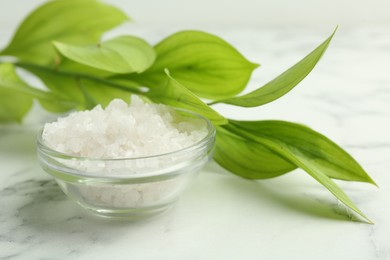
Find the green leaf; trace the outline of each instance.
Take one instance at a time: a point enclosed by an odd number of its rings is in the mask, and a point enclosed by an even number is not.
[[[119,98],[123,100],[128,103],[130,102],[130,97],[132,92],[123,89],[115,88],[108,86],[105,82],[101,82],[93,81],[86,79],[80,79],[79,85],[82,90],[86,103],[86,108],[89,109],[99,104],[104,107],[108,105],[114,98]]]
[[[346,195],[342,189],[338,187],[336,183],[335,183],[324,173],[324,169],[321,165],[313,164],[311,160],[306,156],[301,154],[297,151],[292,152],[288,150],[284,151],[280,150],[282,153],[299,167],[304,170],[316,180],[326,188],[338,199],[346,206],[351,209],[370,223],[374,223],[361,211],[360,211],[350,198]]]
[[[0,86],[0,123],[11,122],[18,122],[20,123],[32,106],[33,100],[30,96],[10,90],[11,89],[4,89]]]
[[[171,76],[166,69],[166,75],[165,84],[161,84],[159,88],[153,88],[148,92],[144,94],[153,101],[158,103],[162,103],[168,105],[193,111],[206,117],[215,125],[227,124],[227,120],[225,118],[202,101],[188,89],[182,85]]]
[[[233,173],[242,177],[252,179],[264,179],[276,177],[296,169],[296,166],[287,161],[274,152],[263,145],[241,136],[236,135],[221,127],[217,127],[216,149],[215,149],[214,160],[223,167]]]
[[[70,100],[72,100],[77,104],[79,104],[77,108],[81,109],[84,102],[84,97],[82,92],[78,85],[77,86],[76,78],[68,75],[69,74],[61,74],[61,73],[51,69],[37,65],[31,64],[19,64],[19,66],[27,70],[35,75],[42,80],[46,87],[50,89],[52,93],[58,95],[63,96]],[[45,107],[46,108],[45,104],[41,104]]]
[[[140,75],[131,75],[135,81],[141,82],[148,87],[155,87],[160,85],[165,79],[164,69],[167,68],[173,77],[184,85],[191,91],[201,97],[213,99],[229,97],[235,95],[243,90],[247,83],[252,72],[258,65],[250,62],[243,57],[238,51],[225,41],[214,35],[198,31],[183,31],[174,34],[168,37],[155,46],[157,57],[156,61],[149,70]]]
[[[354,159],[338,146],[328,139],[320,134],[304,126],[287,122],[279,121],[232,121],[227,127],[230,131],[264,145],[268,148],[291,162],[305,171],[325,187],[345,205],[370,222],[371,222],[354,204],[349,198],[330,178],[334,178],[352,181],[361,181],[375,184],[375,182],[371,179]]]
[[[296,64],[274,79],[263,86],[247,94],[241,96],[224,99],[213,102],[212,104],[219,103],[224,103],[244,107],[253,107],[260,106],[273,101],[281,97],[290,91],[310,73],[325,52],[336,30],[335,30],[332,35],[313,51]]]
[[[51,43],[54,40],[74,44],[90,44],[98,42],[102,33],[122,23],[129,18],[117,8],[92,0],[58,0],[56,1],[51,1],[41,6],[31,13],[20,25],[8,46],[0,53],[0,55],[9,55],[17,57],[24,61],[29,61],[41,64],[45,64],[53,61],[56,56],[55,50]]]
[[[15,71],[14,65],[9,63],[0,64],[0,81],[1,101],[2,105],[7,106],[7,109],[1,109],[6,114],[1,117],[8,117],[14,121],[18,121],[20,122],[24,115],[28,112],[31,107],[33,98],[35,98],[46,105],[45,108],[50,111],[55,112],[63,112],[71,109],[76,105],[73,101],[46,91],[41,90],[30,86],[21,80]]]
[[[358,163],[345,150],[323,135],[305,126],[289,122],[272,120],[260,121],[237,121],[231,120],[232,124],[242,129],[249,131],[257,136],[282,143],[290,148],[288,149],[300,151],[298,152],[310,159],[311,164],[315,164],[322,168],[324,173],[331,178],[349,181],[357,181],[362,182],[375,183]]]
[[[20,78],[16,73],[14,65],[10,63],[1,63],[0,66],[0,83],[2,88],[5,89],[13,90],[16,92],[28,95],[34,97],[42,98],[46,98],[48,94],[41,90],[37,89],[31,87],[23,81]]]
[[[27,85],[22,81],[21,81],[15,72],[13,66],[10,64],[0,64],[0,122],[21,122],[23,118],[30,109],[33,103],[33,98],[29,95],[19,91],[15,90],[23,88]]]
[[[55,46],[60,53],[69,59],[88,66],[106,71],[116,73],[130,73],[135,72],[140,73],[144,71],[152,65],[155,59],[155,54],[154,50],[147,42],[140,38],[132,36],[121,36],[102,43],[92,45],[80,46],[71,45],[58,42],[54,42]]]
[[[77,109],[88,109],[98,104],[105,106],[114,98],[121,98],[127,102],[130,102],[130,93],[139,93],[136,88],[140,84],[133,82],[126,82],[126,84],[122,84],[121,82],[112,81],[87,75],[54,70],[50,68],[32,64],[25,64],[19,63],[18,65],[32,73],[41,79],[52,92],[57,95],[63,96],[77,104]],[[46,108],[46,104],[41,102],[42,105]]]
[[[55,66],[48,67],[50,68],[61,73],[63,72],[66,74],[83,74],[93,76],[100,78],[106,78],[115,75],[114,73],[95,68],[73,61],[63,56],[61,56],[60,60],[59,58],[59,63],[54,65]]]

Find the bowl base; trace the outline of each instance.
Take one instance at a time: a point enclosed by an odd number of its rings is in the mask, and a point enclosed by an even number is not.
[[[169,205],[144,208],[117,209],[105,209],[99,208],[97,209],[83,206],[83,208],[87,210],[97,216],[105,218],[124,220],[137,220],[149,218],[159,215],[163,214],[173,208],[173,205],[169,204]]]

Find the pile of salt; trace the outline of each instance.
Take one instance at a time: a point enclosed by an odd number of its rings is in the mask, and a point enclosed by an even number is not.
[[[131,99],[131,104],[129,105],[120,99],[115,99],[104,109],[99,105],[89,111],[75,112],[64,118],[60,118],[55,122],[51,123],[47,123],[44,127],[42,138],[44,143],[49,147],[59,152],[74,156],[93,158],[102,158],[106,159],[140,157],[149,156],[167,153],[182,149],[188,147],[202,139],[207,135],[207,129],[205,123],[200,120],[186,118],[184,121],[173,109],[167,106],[159,104],[149,104],[144,102],[137,96],[133,95]]]

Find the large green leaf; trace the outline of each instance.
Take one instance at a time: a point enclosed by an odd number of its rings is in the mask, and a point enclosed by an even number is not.
[[[17,57],[24,61],[29,61],[42,64],[48,63],[54,59],[56,54],[51,42],[55,40],[67,43],[80,44],[96,43],[100,38],[102,33],[122,23],[129,18],[117,8],[92,0],[58,0],[56,1],[51,1],[41,6],[31,13],[20,25],[8,46],[0,53],[0,55],[9,55]]]
[[[31,108],[33,101],[31,97],[23,93],[19,93],[9,89],[4,89],[0,84],[0,123],[9,122],[21,122],[23,118]]]
[[[38,99],[39,101],[47,104],[47,110],[52,111],[59,112],[60,108],[67,108],[64,110],[69,110],[74,106],[74,102],[70,100],[36,88],[31,87],[19,78],[15,71],[14,65],[9,63],[0,64],[0,121],[16,121],[20,122],[25,115],[30,110],[34,98]]]
[[[16,93],[20,93],[39,98],[48,98],[50,94],[41,90],[34,88],[31,87],[26,83],[20,79],[20,78],[16,73],[14,65],[10,63],[1,63],[0,66],[0,84],[2,89],[7,89],[16,91],[14,92]]]
[[[233,173],[242,177],[252,179],[263,179],[277,177],[290,171],[296,169],[296,166],[287,161],[265,146],[241,136],[236,135],[223,128],[219,127],[217,129],[216,147],[215,149],[214,160],[223,167]]]
[[[10,64],[0,64],[0,122],[20,122],[31,107],[33,102],[33,98],[29,95],[25,93],[16,90],[24,88],[27,85],[22,81],[19,78],[16,74],[12,65]]]
[[[280,121],[232,121],[226,127],[231,131],[261,144],[288,160],[305,171],[325,187],[345,205],[370,222],[370,221],[354,204],[350,199],[330,178],[334,178],[353,181],[361,181],[375,184],[374,182],[354,159],[338,146],[322,135],[304,126],[292,123]]]
[[[132,36],[121,36],[102,43],[91,45],[78,46],[57,42],[53,43],[60,53],[69,59],[88,66],[106,71],[116,73],[130,73],[134,72],[141,73],[151,66],[155,59],[155,54],[154,50],[147,42],[140,38]]]
[[[157,57],[156,61],[149,70],[140,75],[130,75],[137,81],[142,82],[145,86],[158,87],[166,78],[164,71],[165,67],[170,70],[172,76],[194,93],[201,97],[213,99],[229,97],[235,95],[243,90],[249,79],[252,72],[258,65],[252,63],[247,60],[235,49],[229,44],[217,36],[208,33],[197,31],[183,31],[174,34],[168,37],[155,46]]]
[[[231,120],[231,124],[256,134],[257,136],[265,138],[269,140],[275,140],[288,146],[292,150],[296,150],[310,160],[311,164],[315,164],[322,168],[324,173],[329,177],[342,180],[375,183],[358,163],[343,149],[328,138],[321,134],[305,126],[298,124],[289,122],[273,120],[259,121],[237,121]]]
[[[188,89],[182,85],[171,76],[166,69],[166,77],[162,84],[157,88],[153,88],[148,92],[144,94],[155,102],[169,105],[180,108],[186,109],[197,113],[202,115],[206,117],[215,125],[227,124],[227,120],[225,118],[202,101]]]
[[[323,55],[327,48],[335,32],[333,34],[314,50],[299,62],[277,77],[263,86],[247,94],[241,96],[224,99],[213,102],[213,104],[218,103],[224,103],[244,107],[253,107],[260,106],[273,101],[279,98],[287,93],[291,90],[309,74]]]

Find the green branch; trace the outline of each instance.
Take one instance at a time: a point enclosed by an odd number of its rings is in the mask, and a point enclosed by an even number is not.
[[[140,95],[144,95],[144,90],[143,92],[140,88],[136,87],[125,86],[116,82],[94,76],[86,74],[68,71],[62,71],[48,67],[36,64],[25,62],[15,62],[14,65],[18,67],[23,68],[27,70],[33,69],[51,73],[66,76],[82,79],[86,79],[91,81],[109,86],[118,89],[128,91],[132,93]]]

